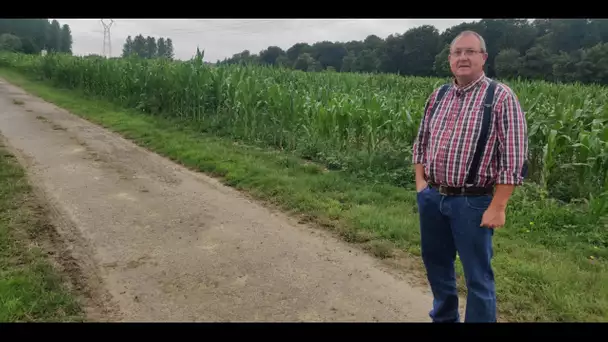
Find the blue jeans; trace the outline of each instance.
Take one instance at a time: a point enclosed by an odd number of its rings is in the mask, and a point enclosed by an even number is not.
[[[496,322],[496,300],[494,276],[491,261],[493,254],[492,243],[493,229],[480,227],[482,216],[492,200],[492,196],[444,196],[435,189],[428,187],[416,194],[420,218],[421,250],[423,261],[427,271],[427,276],[434,298],[430,316],[433,322],[459,322],[458,299],[454,264],[457,251],[462,263],[468,294],[466,305],[465,322]]]

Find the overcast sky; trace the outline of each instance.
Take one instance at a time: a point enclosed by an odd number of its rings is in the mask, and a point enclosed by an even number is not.
[[[205,53],[205,60],[211,62],[228,57],[247,49],[252,53],[257,53],[271,45],[276,45],[286,50],[297,42],[306,42],[310,44],[323,40],[336,41],[362,40],[371,33],[383,38],[391,34],[404,32],[413,27],[428,24],[435,26],[440,32],[454,25],[480,19],[116,19],[111,29],[112,47],[112,56],[120,56],[125,39],[129,35],[135,36],[140,33],[146,36],[172,38],[175,57],[179,59],[190,59],[194,54],[198,45]],[[66,24],[70,26],[73,38],[73,53],[77,55],[102,54],[104,28],[98,19],[58,19],[61,25]]]

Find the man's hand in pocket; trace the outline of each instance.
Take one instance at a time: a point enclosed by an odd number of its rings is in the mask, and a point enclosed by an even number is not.
[[[429,184],[425,181],[420,181],[422,182],[417,182],[416,186],[416,190],[418,193],[424,190],[428,185]]]

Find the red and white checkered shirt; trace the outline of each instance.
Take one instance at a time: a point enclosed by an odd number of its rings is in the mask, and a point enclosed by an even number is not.
[[[445,186],[464,187],[475,150],[481,127],[486,90],[491,80],[484,75],[479,79],[463,88],[454,83],[446,92],[429,122],[429,113],[432,109],[439,89],[436,89],[428,99],[428,109],[423,118],[413,148],[413,164],[424,164],[425,174],[428,180]],[[474,186],[484,186],[496,184],[507,184],[520,185],[523,181],[521,171],[528,153],[527,125],[524,113],[515,93],[505,84],[497,82],[494,99],[491,123],[489,128],[486,148],[481,157],[478,175],[475,179]]]

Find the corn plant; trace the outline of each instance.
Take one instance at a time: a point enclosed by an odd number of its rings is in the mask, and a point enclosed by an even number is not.
[[[363,74],[324,72],[304,72],[257,65],[232,65],[212,67],[195,60],[187,62],[174,62],[163,60],[85,58],[54,54],[38,56],[5,53],[0,56],[0,66],[12,69],[121,104],[149,114],[175,118],[211,133],[299,153],[303,156],[325,163],[333,169],[340,169],[369,177],[375,181],[384,181],[403,186],[412,186],[411,147],[419,125],[427,95],[447,79],[412,77],[384,74]],[[516,93],[523,106],[529,124],[530,171],[529,180],[537,183],[547,194],[561,200],[588,199],[598,216],[604,214],[608,206],[608,124],[608,89],[597,85],[557,84],[536,81],[513,80],[506,82]]]

